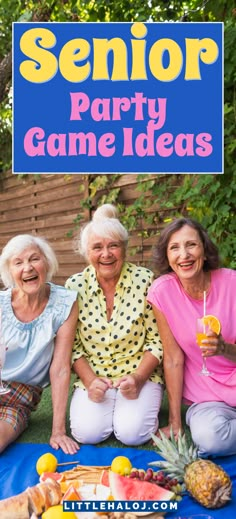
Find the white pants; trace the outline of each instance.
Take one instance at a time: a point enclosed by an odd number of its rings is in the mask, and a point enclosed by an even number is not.
[[[194,404],[189,408],[186,414],[186,422],[190,428],[193,441],[199,447],[199,456],[205,457],[210,456],[222,456],[236,454],[236,408],[229,406],[223,402],[203,402],[205,403]]]
[[[101,403],[96,403],[89,399],[87,390],[76,388],[72,397],[70,409],[70,416],[71,432],[74,438],[79,442],[83,444],[95,444],[105,440],[113,433],[119,441],[127,445],[140,445],[148,441],[151,437],[151,433],[156,431],[158,427],[158,416],[163,394],[163,385],[147,381],[144,385],[137,399],[129,400],[123,397],[119,389],[108,389],[105,394],[105,398]]]

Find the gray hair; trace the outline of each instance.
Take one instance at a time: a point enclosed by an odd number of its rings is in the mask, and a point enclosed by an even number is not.
[[[128,244],[128,232],[118,219],[118,211],[116,207],[110,204],[102,204],[95,212],[91,221],[83,227],[81,231],[79,236],[75,241],[75,250],[81,254],[86,260],[88,256],[88,243],[90,235],[93,234],[98,236],[102,238],[107,238],[121,241],[126,249]]]
[[[36,246],[40,250],[44,257],[46,261],[47,271],[47,281],[50,281],[58,269],[58,264],[56,256],[52,248],[49,244],[44,238],[38,237],[28,234],[21,234],[23,235],[18,235],[9,240],[5,247],[3,248],[2,253],[0,259],[0,273],[2,281],[5,287],[14,287],[14,281],[11,275],[9,266],[12,256],[20,253],[29,247]]]

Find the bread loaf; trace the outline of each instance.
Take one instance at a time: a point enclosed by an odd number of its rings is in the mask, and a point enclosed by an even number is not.
[[[47,484],[46,482],[44,483],[38,484],[36,487],[40,493],[41,495],[41,499],[42,507],[43,509],[47,509],[51,506],[52,500],[50,495],[49,482]]]
[[[26,493],[28,497],[28,505],[29,511],[30,513],[34,512],[37,516],[40,516],[45,510],[46,505],[46,501],[43,495],[37,485],[37,486],[30,487],[26,489]]]
[[[50,480],[52,481],[47,481],[43,486],[47,486],[44,488],[47,488],[47,492],[49,500],[49,506],[53,506],[59,504],[61,500],[62,496],[62,493],[61,488],[59,483],[54,480]],[[37,485],[42,488],[42,484]]]
[[[30,519],[31,514],[34,514],[38,517],[51,506],[59,504],[61,500],[62,496],[60,485],[55,481],[52,480],[47,482],[38,484],[32,487],[28,487],[25,491],[20,494],[1,501],[0,502],[0,519]]]
[[[24,492],[14,497],[13,497],[5,499],[0,501],[0,518],[3,519],[29,519],[28,497],[26,493]]]

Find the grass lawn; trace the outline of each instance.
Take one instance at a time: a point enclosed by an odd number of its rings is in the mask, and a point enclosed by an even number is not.
[[[51,391],[50,386],[43,391],[42,399],[36,412],[32,412],[30,423],[28,428],[17,441],[27,443],[48,443],[50,438],[52,422],[52,412]],[[159,417],[161,427],[168,423],[168,401],[165,393]],[[106,446],[121,447],[124,445],[112,436],[110,438],[98,445],[99,446]],[[67,415],[67,432],[70,436],[69,417],[69,406],[68,404]],[[153,446],[150,442],[141,447],[149,450],[153,450]],[[183,406],[182,410],[183,418],[183,425],[185,422],[184,417],[186,408]],[[70,391],[70,395],[71,397],[73,381],[72,379]],[[185,428],[188,437],[189,433],[187,426]]]

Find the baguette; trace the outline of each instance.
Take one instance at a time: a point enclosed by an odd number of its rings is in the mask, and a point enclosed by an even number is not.
[[[45,499],[37,485],[37,486],[30,487],[26,489],[26,493],[28,497],[28,504],[29,512],[32,513],[34,512],[37,516],[40,516],[43,512],[45,508]]]
[[[51,500],[50,498],[48,484],[44,483],[41,483],[36,486],[41,495],[42,501],[41,500],[42,504],[43,510],[48,509],[51,505]]]
[[[22,492],[22,493],[12,497],[0,501],[0,519],[29,519],[30,515],[29,514],[28,501],[28,497],[26,492]]]
[[[47,488],[48,495],[49,501],[49,506],[53,506],[59,504],[61,500],[62,496],[61,488],[59,483],[54,480],[50,480],[52,481],[47,481],[45,484]],[[43,484],[39,485],[40,486]]]
[[[26,488],[26,492],[28,496],[29,504],[29,512],[34,513],[38,516],[40,515],[50,507],[59,504],[61,500],[62,495],[61,490],[59,483],[53,480],[51,480],[44,483],[40,483],[33,487]]]
[[[0,501],[0,519],[30,519],[31,514],[38,517],[51,506],[59,504],[62,497],[60,486],[56,481],[51,480],[47,482],[38,484],[32,487],[28,487],[25,491],[20,494]]]

